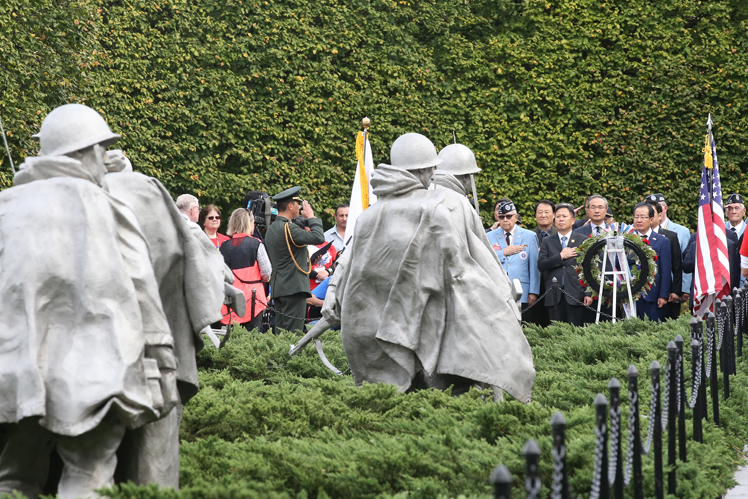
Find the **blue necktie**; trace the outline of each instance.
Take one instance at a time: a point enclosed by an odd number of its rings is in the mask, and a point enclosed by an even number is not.
[[[566,248],[567,246],[567,238],[566,236],[562,236],[561,239],[562,249]],[[564,278],[562,273],[562,288],[564,285]]]

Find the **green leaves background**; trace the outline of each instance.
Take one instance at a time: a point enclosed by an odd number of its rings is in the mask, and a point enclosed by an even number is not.
[[[647,192],[666,192],[674,220],[693,226],[706,118],[712,112],[725,192],[746,190],[745,89],[748,67],[745,1],[598,1],[494,0],[341,2],[297,0],[155,1],[109,0],[68,2],[8,0],[0,8],[0,109],[16,161],[35,152],[29,137],[52,107],[75,100],[101,110],[114,130],[123,134],[121,145],[139,171],[158,177],[175,195],[189,191],[224,208],[234,208],[249,188],[274,192],[298,183],[329,222],[332,208],[348,198],[355,167],[354,140],[363,116],[372,117],[371,141],[376,162],[388,162],[389,145],[401,133],[415,131],[428,135],[439,149],[452,141],[452,134],[474,150],[483,172],[477,178],[486,221],[494,199],[509,195],[527,216],[542,197],[579,203],[593,191],[607,196],[619,219],[629,218],[633,205]],[[8,161],[2,158],[0,183],[10,185]]]

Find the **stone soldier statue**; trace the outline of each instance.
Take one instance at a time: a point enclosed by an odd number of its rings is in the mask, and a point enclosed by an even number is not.
[[[512,296],[511,285],[486,237],[480,219],[466,198],[449,189],[428,189],[435,166],[441,163],[431,142],[420,134],[409,133],[398,138],[391,147],[391,165],[379,165],[371,181],[379,200],[358,218],[347,264],[335,272],[334,309],[339,310],[343,345],[356,384],[383,382],[398,385],[403,391],[417,388],[421,377],[427,386],[464,388],[478,383],[493,386],[497,395],[504,390],[523,402],[530,400],[535,374],[530,347],[520,327],[518,308]],[[330,323],[336,319],[327,311],[332,305],[326,299],[323,314]]]
[[[119,139],[95,110],[76,103],[55,108],[45,119],[37,136],[42,146],[38,156],[28,158],[15,176],[15,186],[0,193],[0,317],[5,321],[0,336],[0,421],[5,424],[4,446],[0,455],[0,493],[17,491],[36,499],[46,482],[50,456],[55,447],[64,464],[58,490],[60,498],[97,497],[93,490],[111,484],[116,463],[116,452],[127,428],[136,428],[164,416],[177,404],[176,369],[172,335],[160,300],[158,287],[149,256],[149,246],[131,209],[106,192],[106,147]]]
[[[474,174],[481,171],[477,164],[474,154],[469,148],[461,144],[450,144],[441,150],[438,156],[442,161],[437,167],[434,173],[434,183],[438,186],[449,188],[464,196],[468,195],[474,183]]]
[[[278,216],[266,231],[265,244],[273,269],[270,282],[272,298],[279,313],[276,317],[276,327],[287,330],[303,331],[303,319],[306,315],[306,298],[311,296],[309,276],[311,269],[307,245],[316,245],[324,243],[324,233],[321,220],[315,217],[312,209],[308,202],[302,200],[299,196],[300,187],[296,186],[273,196],[273,200],[277,203]],[[308,220],[310,231],[306,231],[291,221],[300,214]]]

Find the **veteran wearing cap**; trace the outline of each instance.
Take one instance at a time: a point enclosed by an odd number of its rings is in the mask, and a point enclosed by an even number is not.
[[[306,314],[306,298],[311,296],[309,276],[311,269],[307,245],[316,245],[324,243],[325,239],[321,220],[315,217],[313,210],[307,201],[303,201],[299,196],[300,187],[296,186],[271,197],[277,204],[278,216],[266,231],[265,245],[273,267],[270,283],[272,296],[277,310],[276,326],[282,329],[303,331],[303,319]],[[291,221],[301,215],[308,219],[309,231],[304,230]]]
[[[538,244],[538,239],[533,231],[521,228],[517,225],[518,213],[513,202],[509,201],[501,204],[498,208],[498,220],[501,227],[496,230],[489,232],[487,236],[510,280],[519,279],[523,289],[523,294],[520,300],[523,310],[536,301],[540,288],[540,274],[537,263],[539,249]]]
[[[725,224],[726,229],[736,234],[738,238],[741,238],[745,230],[746,224],[744,220],[746,212],[743,196],[737,193],[733,193],[726,198],[725,209],[728,220]]]

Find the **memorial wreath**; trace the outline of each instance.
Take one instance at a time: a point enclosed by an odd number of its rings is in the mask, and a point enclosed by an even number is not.
[[[634,301],[641,297],[641,291],[650,290],[654,282],[657,269],[656,262],[658,257],[655,252],[649,245],[649,241],[636,234],[620,234],[609,233],[601,235],[588,237],[577,249],[578,261],[582,262],[574,267],[580,278],[580,284],[586,288],[585,292],[591,292],[593,299],[599,299],[600,283],[602,272],[602,256],[608,237],[622,237],[631,273],[631,290]],[[613,292],[613,281],[606,278],[603,289],[603,297],[610,297]],[[623,280],[618,280],[617,285],[618,292],[626,292]]]

